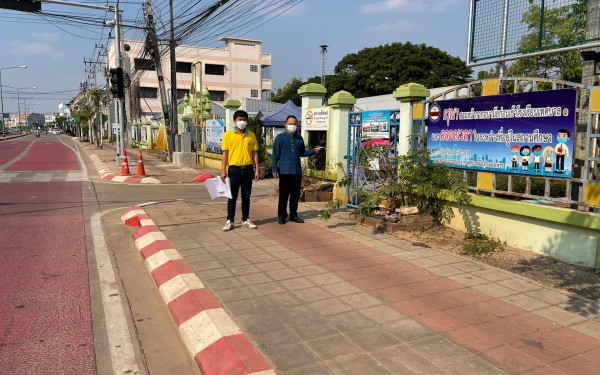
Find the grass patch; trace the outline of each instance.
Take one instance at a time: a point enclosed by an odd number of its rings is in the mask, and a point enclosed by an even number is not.
[[[500,243],[489,238],[487,235],[479,233],[468,233],[465,237],[465,241],[462,253],[466,255],[475,256],[483,256],[491,253],[499,249]]]

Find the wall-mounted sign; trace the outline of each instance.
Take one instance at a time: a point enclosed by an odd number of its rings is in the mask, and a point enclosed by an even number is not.
[[[305,116],[303,120],[303,127],[308,131],[324,131],[328,130],[329,126],[329,107],[322,107],[320,108],[315,108],[307,109]]]
[[[222,140],[225,129],[224,120],[220,119],[205,119],[206,141],[206,152],[212,153],[221,154],[222,152],[221,148]]]
[[[575,119],[576,89],[563,89],[557,90],[511,94],[431,102],[427,121],[428,127],[428,147],[432,152],[431,156],[434,163],[441,163],[460,168],[485,171],[553,177],[570,177],[573,157],[573,135]]]

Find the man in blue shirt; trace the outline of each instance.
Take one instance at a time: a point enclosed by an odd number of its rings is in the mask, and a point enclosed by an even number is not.
[[[305,222],[298,216],[297,211],[302,179],[302,170],[300,158],[315,154],[320,151],[323,147],[317,147],[306,151],[303,138],[297,132],[297,117],[288,115],[285,126],[287,131],[280,134],[275,138],[272,156],[272,172],[274,177],[279,179],[278,224],[285,224],[287,216],[287,207],[289,198],[289,207],[290,213],[289,220],[298,223]]]

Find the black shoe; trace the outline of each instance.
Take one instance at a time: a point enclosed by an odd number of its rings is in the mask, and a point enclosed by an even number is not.
[[[279,218],[278,220],[278,224],[281,224],[282,225],[286,223],[285,218]]]
[[[291,218],[290,216],[290,221],[292,221],[298,223],[304,223],[304,220],[300,218],[297,216],[292,216]]]

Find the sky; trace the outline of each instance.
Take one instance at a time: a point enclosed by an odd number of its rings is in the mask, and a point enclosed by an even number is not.
[[[228,20],[228,31],[222,35],[215,31],[214,41],[200,45],[207,47],[223,46],[218,40],[222,36],[240,37],[261,40],[263,52],[272,54],[271,76],[274,90],[281,87],[294,77],[305,79],[321,75],[321,45],[328,45],[325,61],[325,74],[332,74],[335,66],[345,55],[370,47],[400,42],[423,43],[440,49],[453,56],[466,60],[469,0],[303,0],[284,13],[259,26],[243,29],[244,15]],[[26,69],[3,69],[1,73],[4,112],[18,113],[17,90],[7,86],[19,88],[21,112],[26,110],[41,113],[57,112],[59,103],[69,101],[78,91],[81,83],[89,78],[84,61],[97,58],[99,45],[106,45],[111,28],[73,25],[56,17],[43,16],[8,10],[0,10],[0,68],[27,65]],[[112,19],[112,15],[101,10],[93,10],[45,3],[42,7],[43,12],[61,15],[87,15]],[[124,23],[133,24],[133,20],[141,14],[143,0],[124,0],[119,5],[124,12]],[[142,34],[139,30],[125,29],[125,39],[138,37]],[[81,0],[77,2],[105,6],[106,0]],[[235,32],[236,24],[244,31]],[[99,75],[98,83],[105,82]],[[174,0],[176,5],[184,0]]]

